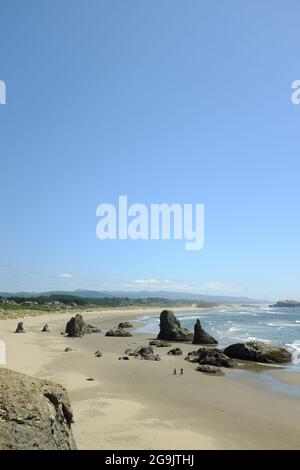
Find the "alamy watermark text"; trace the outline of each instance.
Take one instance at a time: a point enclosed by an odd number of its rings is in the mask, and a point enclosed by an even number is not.
[[[165,203],[159,204],[150,204],[149,209],[146,205],[139,203],[135,203],[128,206],[128,200],[126,195],[120,195],[117,209],[114,205],[107,203],[103,203],[98,206],[96,210],[96,215],[100,218],[96,228],[96,235],[100,240],[104,240],[108,239],[113,240],[125,240],[129,239],[134,240],[185,240],[185,250],[190,251],[202,250],[204,243],[204,204],[181,204],[175,203],[170,205]]]

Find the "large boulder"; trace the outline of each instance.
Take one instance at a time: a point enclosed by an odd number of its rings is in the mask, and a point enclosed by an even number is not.
[[[160,361],[161,359],[159,355],[155,354],[153,348],[150,346],[141,346],[139,347],[133,351],[132,349],[127,349],[124,353],[125,355],[134,356],[134,357],[146,360]]]
[[[38,379],[6,369],[0,368],[0,450],[72,450],[76,448],[72,433],[71,426],[73,415],[66,390],[60,385],[43,380]]]
[[[193,338],[193,334],[188,330],[182,327],[180,323],[174,315],[173,311],[169,310],[163,310],[160,315],[160,331],[156,339],[162,340],[173,341],[191,341]]]
[[[131,337],[132,335],[130,332],[125,330],[126,329],[119,328],[117,329],[111,329],[107,331],[105,336],[112,337]]]
[[[25,333],[24,326],[23,327],[23,322],[19,322],[15,331],[15,333]]]
[[[231,345],[224,349],[224,353],[229,357],[237,359],[260,362],[263,363],[285,363],[290,362],[292,358],[292,354],[284,348],[274,345],[266,343],[259,341],[251,341],[244,343],[236,343]]]
[[[202,327],[199,319],[197,319],[197,320],[194,327],[194,331],[193,344],[216,344],[219,342],[218,341],[207,333]]]
[[[97,329],[91,325],[85,323],[81,314],[78,314],[74,317],[73,317],[67,322],[65,331],[69,337],[80,337],[84,335],[85,334],[89,334],[95,332],[96,332]]]

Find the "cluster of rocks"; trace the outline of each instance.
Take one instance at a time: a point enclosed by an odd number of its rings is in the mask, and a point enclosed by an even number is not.
[[[130,348],[124,351],[125,356],[131,356],[137,358],[143,359],[145,360],[160,361],[161,359],[159,355],[155,354],[152,346],[141,346],[134,350]]]

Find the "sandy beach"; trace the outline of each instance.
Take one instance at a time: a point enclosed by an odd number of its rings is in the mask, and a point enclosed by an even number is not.
[[[296,397],[272,392],[256,384],[256,380],[244,380],[238,369],[226,371],[224,376],[208,376],[196,371],[196,365],[183,361],[186,353],[196,348],[189,344],[179,344],[185,354],[179,357],[166,355],[168,348],[159,348],[158,352],[162,358],[160,362],[146,361],[132,358],[128,361],[117,360],[127,348],[149,343],[152,335],[136,334],[127,338],[105,337],[104,333],[96,333],[79,338],[69,339],[61,335],[71,315],[67,312],[22,318],[26,334],[14,334],[18,319],[0,320],[0,339],[5,341],[7,350],[7,368],[60,383],[67,388],[75,419],[73,427],[74,436],[79,449],[300,449],[300,400]],[[134,320],[140,315],[161,313],[156,309],[135,309],[131,310],[107,310],[82,313],[85,320],[103,329],[117,325],[120,320]],[[299,385],[299,375],[284,374],[279,370],[275,370],[278,379],[288,380]],[[173,367],[185,369],[183,375],[172,376]],[[50,333],[40,333],[45,322],[49,325]],[[97,349],[103,352],[103,358],[95,358],[94,353]],[[64,351],[68,346],[76,350],[71,352]],[[91,376],[95,381],[86,381]]]

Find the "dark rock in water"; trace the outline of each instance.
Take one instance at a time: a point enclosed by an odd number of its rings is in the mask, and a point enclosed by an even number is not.
[[[122,328],[133,328],[133,324],[129,323],[131,322],[126,321],[124,322],[119,323],[118,327],[119,329]]]
[[[174,355],[178,356],[183,354],[183,352],[180,348],[176,347],[178,348],[174,348],[167,352],[169,353],[166,354],[170,355]]]
[[[93,332],[94,327],[85,323],[81,314],[77,314],[76,316],[71,318],[67,323],[65,331],[69,337],[80,337],[84,335],[84,334],[88,334]]]
[[[193,363],[198,363],[201,365],[209,365],[221,367],[225,367],[229,368],[234,367],[234,361],[228,357],[219,349],[215,348],[204,347],[196,351],[190,352],[185,359]]]
[[[166,341],[158,340],[151,340],[149,343],[150,346],[165,347],[171,347],[172,345],[172,343]]]
[[[98,350],[94,353],[95,355],[95,357],[100,358],[98,357],[102,357],[102,353]]]
[[[206,365],[199,365],[196,369],[197,371],[209,374],[222,375],[223,375],[223,373],[220,368],[214,366]]]
[[[189,341],[193,339],[193,334],[185,328],[181,327],[180,323],[174,315],[173,311],[169,310],[163,310],[160,315],[160,331],[156,339],[162,340],[173,341]]]
[[[23,322],[19,322],[16,329],[15,333],[25,333],[24,327],[23,326]]]
[[[202,328],[202,327],[199,319],[197,319],[197,320],[194,327],[194,331],[193,344],[216,344],[219,343]]]
[[[89,381],[94,381],[94,378],[90,377],[85,380]]]
[[[15,372],[0,367],[0,450],[75,450],[76,448],[71,428],[73,417],[72,411],[66,390],[60,385]]]
[[[111,329],[107,331],[105,336],[114,337],[131,337],[132,335],[131,333],[123,329]]]
[[[129,357],[127,356],[122,356],[124,357],[120,357],[117,359],[122,360],[129,360]]]
[[[45,332],[50,332],[48,325],[49,324],[45,324],[42,330],[40,331]]]
[[[229,357],[237,359],[260,362],[263,363],[286,363],[292,361],[292,356],[290,352],[285,349],[281,347],[259,341],[249,341],[251,342],[233,344],[224,349],[224,353]]]

